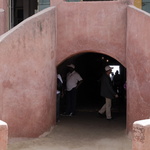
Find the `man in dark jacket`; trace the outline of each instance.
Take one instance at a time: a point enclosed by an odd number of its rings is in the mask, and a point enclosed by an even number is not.
[[[105,113],[106,110],[106,117],[109,121],[110,120],[112,119],[111,112],[111,100],[115,97],[117,98],[118,96],[114,91],[111,84],[112,84],[111,82],[110,75],[112,71],[113,68],[109,67],[111,66],[106,66],[105,68],[105,72],[101,79],[101,96],[105,98],[105,103],[99,111],[99,115],[100,113],[101,115]]]

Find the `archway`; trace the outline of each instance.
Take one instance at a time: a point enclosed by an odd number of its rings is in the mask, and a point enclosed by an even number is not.
[[[83,79],[83,83],[81,85],[78,90],[77,99],[77,111],[95,111],[95,112],[102,106],[104,102],[104,98],[100,96],[100,89],[99,80],[104,71],[104,67],[107,65],[119,66],[119,70],[121,77],[122,91],[119,91],[120,93],[119,99],[117,99],[113,100],[112,105],[112,110],[115,114],[121,114],[126,115],[126,92],[123,86],[126,80],[126,71],[125,67],[116,60],[113,58],[107,55],[98,53],[88,52],[86,53],[81,53],[67,59],[60,64],[57,68],[58,71],[62,76],[65,83],[66,72],[66,68],[67,64],[73,63],[76,67],[76,71],[81,75]],[[65,104],[66,106],[65,100],[65,96],[61,102],[61,112],[62,114],[65,110]]]

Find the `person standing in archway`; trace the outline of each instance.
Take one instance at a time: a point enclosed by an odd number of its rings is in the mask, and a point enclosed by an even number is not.
[[[112,84],[110,77],[110,75],[112,71],[113,68],[109,66],[106,66],[105,68],[105,72],[102,77],[100,81],[101,83],[101,90],[100,92],[101,96],[105,98],[105,103],[99,111],[98,111],[100,115],[103,115],[106,111],[106,119],[110,120],[112,119],[111,110],[111,100],[114,98],[118,98],[118,96],[113,89]]]
[[[79,86],[80,85],[82,80],[83,80],[81,76],[75,71],[75,65],[71,64],[67,66],[69,71],[67,75],[66,85],[67,91],[67,108],[66,115],[70,116],[75,115],[76,111],[76,91]]]
[[[118,69],[115,73],[113,81],[114,87],[115,92],[119,93],[118,96],[120,94],[122,90],[121,91],[122,87],[122,81],[121,76],[118,72]]]

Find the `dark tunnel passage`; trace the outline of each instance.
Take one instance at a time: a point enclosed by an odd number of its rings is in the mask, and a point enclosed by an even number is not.
[[[124,87],[124,85],[126,81],[126,70],[124,66],[122,65],[116,60],[106,55],[97,53],[83,53],[74,56],[66,60],[60,64],[57,68],[58,73],[60,73],[63,79],[64,84],[65,83],[67,70],[67,65],[71,63],[75,65],[76,69],[76,71],[80,74],[83,79],[83,81],[77,91],[77,111],[96,111],[101,108],[105,101],[103,97],[100,96],[100,85],[99,80],[102,75],[104,71],[105,66],[110,65],[114,67],[118,67],[117,70],[119,69],[119,73],[121,78],[121,87],[118,92],[120,98],[112,100],[112,111],[120,113],[126,113],[126,90]],[[60,101],[60,113],[62,113],[65,111],[66,103],[66,96],[64,91],[64,94]]]

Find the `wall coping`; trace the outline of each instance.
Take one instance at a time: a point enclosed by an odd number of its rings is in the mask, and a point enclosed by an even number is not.
[[[38,13],[31,16],[24,20],[20,23],[5,33],[0,36],[0,42],[12,33],[19,29],[20,27],[25,26],[23,25],[34,18],[36,18],[41,15],[51,10],[55,9],[55,6],[53,6],[48,8],[47,8],[39,12]]]
[[[146,120],[142,120],[136,121],[132,124],[134,125],[138,125],[145,126],[150,126],[150,119],[144,119]]]
[[[0,126],[7,126],[7,123],[1,120],[0,121]]]
[[[146,15],[150,16],[150,13],[147,12],[141,9],[137,8],[137,7],[132,5],[128,5],[128,7],[136,10],[139,12],[140,12]]]

